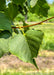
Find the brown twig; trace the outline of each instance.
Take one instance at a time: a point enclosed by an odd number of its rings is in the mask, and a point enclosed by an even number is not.
[[[11,27],[14,28],[24,28],[33,26],[38,25],[46,21],[54,18],[54,16],[52,17],[47,19],[43,21],[39,22],[35,24],[25,26],[17,27]]]

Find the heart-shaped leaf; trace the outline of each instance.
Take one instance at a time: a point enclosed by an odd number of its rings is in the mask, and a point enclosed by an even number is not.
[[[10,38],[9,46],[9,50],[10,52],[18,57],[19,57],[19,59],[23,60],[25,62],[29,62],[35,65],[37,68],[38,69],[37,65],[34,59],[34,57],[37,57],[39,48],[43,37],[43,33],[40,31],[32,30],[28,30],[26,33],[26,38],[24,35],[20,34],[16,35],[13,37],[12,38],[11,40]]]

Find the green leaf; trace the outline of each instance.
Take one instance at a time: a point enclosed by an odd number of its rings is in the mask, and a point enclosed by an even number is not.
[[[32,13],[34,13],[40,16],[45,16],[45,18],[48,14],[49,6],[46,0],[38,0],[36,4],[33,8],[30,7],[31,14]]]
[[[30,50],[26,39],[24,35],[20,34],[17,35],[10,40],[9,47],[9,51],[13,54],[17,56],[17,57],[25,62],[28,62],[34,64],[37,68],[38,69],[37,65],[34,61],[34,59],[32,59],[31,51]]]
[[[6,7],[6,6],[5,3],[6,5],[6,0],[0,0],[0,11],[4,11]]]
[[[6,16],[12,21],[13,21],[15,17],[16,17],[18,13],[18,9],[17,5],[13,4],[14,3],[10,3],[9,2],[8,7],[5,11]]]
[[[0,30],[7,30],[11,32],[11,23],[6,17],[4,14],[5,13],[0,13]]]
[[[14,4],[21,5],[27,0],[12,0]]]
[[[10,40],[9,47],[10,52],[18,57],[25,62],[30,62],[28,61],[32,62],[31,51],[30,53],[29,47],[26,40],[25,36],[21,34],[19,34],[17,35]]]
[[[34,7],[36,4],[38,0],[31,0],[30,3],[31,7]]]
[[[26,36],[29,47],[33,58],[36,57],[37,57],[39,50],[43,37],[43,35],[44,35],[42,31],[30,30],[29,29],[26,33]]]
[[[9,38],[11,37],[11,33],[7,31],[2,31],[0,34],[0,56],[1,58],[3,54],[7,52],[8,52],[9,48],[8,42],[9,44]]]
[[[26,38],[24,35],[20,34],[16,35],[11,39],[10,38],[9,45],[9,50],[10,52],[18,57],[19,57],[19,59],[23,60],[25,62],[29,62],[35,65],[38,70],[38,67],[34,59],[34,57],[37,57],[38,51],[43,37],[43,33],[40,31],[33,30],[35,31],[31,30],[28,30],[26,33]],[[39,36],[39,34],[40,34],[40,35]],[[31,37],[30,38],[30,36],[31,36]],[[31,41],[30,42],[30,40],[31,40]],[[33,43],[32,44],[32,42],[33,42]]]

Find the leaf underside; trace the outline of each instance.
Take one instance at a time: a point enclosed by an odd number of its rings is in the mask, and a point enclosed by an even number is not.
[[[42,41],[43,37],[43,33],[40,31],[32,30],[28,30],[25,34],[27,35],[25,36],[21,34],[16,35],[10,39],[9,44],[9,51],[13,54],[15,55],[20,59],[25,62],[28,62],[34,64],[37,68],[38,70],[37,64],[35,62],[34,57],[37,57],[40,45]],[[39,34],[40,34],[40,35],[39,36]],[[31,35],[31,36],[30,37],[30,35]]]

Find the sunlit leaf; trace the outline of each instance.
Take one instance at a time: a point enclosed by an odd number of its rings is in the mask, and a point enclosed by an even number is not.
[[[37,68],[38,69],[37,65],[34,59],[34,57],[37,57],[40,46],[41,43],[43,38],[43,33],[41,31],[37,31],[29,30],[26,32],[26,38],[24,35],[20,34],[16,35],[13,37],[12,38],[11,40],[10,38],[9,47],[9,51],[13,54],[17,56],[17,57],[25,62],[29,62],[35,65]],[[37,32],[38,32],[38,33],[37,34]],[[39,36],[39,34],[40,34],[40,35]]]
[[[17,35],[10,40],[9,46],[10,52],[18,57],[25,62],[27,62],[31,61],[32,63],[32,58],[31,53],[29,49],[29,47],[26,40],[25,36],[21,34],[19,34]]]
[[[34,7],[36,4],[38,0],[31,0],[30,3],[31,7]]]
[[[9,48],[8,42],[9,44],[9,38],[11,37],[11,33],[7,31],[2,31],[0,34],[0,58],[4,53],[8,52]]]

